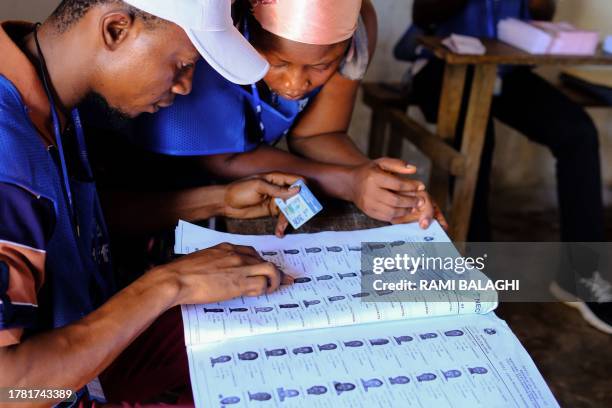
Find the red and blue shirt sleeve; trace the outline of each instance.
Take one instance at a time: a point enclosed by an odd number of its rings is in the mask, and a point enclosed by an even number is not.
[[[45,277],[45,265],[47,244],[55,226],[55,214],[53,205],[49,200],[35,196],[29,192],[11,184],[0,183],[0,347],[19,343],[25,329],[33,327],[36,323],[38,311],[38,294]]]

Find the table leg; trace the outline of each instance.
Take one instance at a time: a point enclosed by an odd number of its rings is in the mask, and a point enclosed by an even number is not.
[[[462,141],[461,152],[466,158],[467,165],[465,175],[456,179],[453,195],[452,218],[450,233],[453,239],[460,242],[465,241],[467,237],[480,163],[491,106],[498,69],[497,64],[476,65],[469,101]]]
[[[382,155],[385,142],[386,131],[388,126],[383,107],[372,107],[372,112],[369,136],[369,147],[368,156],[372,159],[379,159]]]
[[[386,153],[386,157],[397,158],[402,158],[403,142],[403,137],[400,132],[397,132],[394,126],[390,126],[390,129],[388,137],[388,144]]]
[[[466,79],[467,65],[459,65],[447,64],[445,68],[441,95],[438,116],[438,133],[441,138],[448,141],[452,141],[455,137],[456,130],[461,108]]]
[[[449,174],[445,171],[435,166],[432,161],[429,182],[429,193],[444,215],[448,214],[449,198]]]
[[[458,121],[462,103],[467,71],[467,65],[463,65],[447,64],[445,68],[442,87],[438,116],[438,135],[444,140],[451,143],[455,136]],[[430,193],[440,208],[443,213],[447,212],[449,201],[449,177],[446,172],[432,165],[430,180]]]

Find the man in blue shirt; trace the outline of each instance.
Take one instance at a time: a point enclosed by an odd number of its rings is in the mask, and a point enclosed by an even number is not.
[[[118,112],[130,117],[171,105],[176,95],[186,95],[191,91],[193,71],[200,54],[215,61],[217,70],[228,78],[246,83],[257,81],[264,75],[267,65],[233,27],[230,14],[230,0],[201,1],[133,0],[63,0],[53,15],[42,24],[8,22],[0,24],[0,250],[0,388],[78,390],[78,402],[84,404],[103,399],[105,380],[117,396],[136,391],[133,383],[145,378],[156,386],[137,395],[147,401],[174,385],[188,385],[187,364],[183,343],[179,318],[163,326],[154,343],[150,332],[143,338],[138,337],[167,311],[181,304],[212,303],[236,297],[260,295],[278,288],[284,275],[273,265],[264,261],[253,248],[223,244],[152,269],[121,291],[115,285],[109,250],[108,235],[88,160],[77,106],[86,96],[94,94]],[[274,211],[273,197],[291,197],[287,186],[297,180],[294,176],[272,174],[230,184],[198,190],[177,198],[169,195],[164,203],[146,203],[169,210],[168,220],[181,217],[200,219],[230,213],[239,218],[268,215]],[[129,378],[120,381],[107,373],[102,377],[102,390],[97,379],[131,343],[136,344],[143,357],[126,356],[141,369],[129,371]],[[38,401],[37,405],[49,405],[55,401]],[[156,355],[173,349],[175,354]]]
[[[533,141],[548,147],[557,160],[557,184],[561,223],[561,240],[565,242],[600,242],[605,240],[601,176],[598,135],[592,120],[585,110],[527,67],[513,67],[505,66],[500,68],[501,90],[494,98],[483,151],[468,240],[473,241],[490,241],[488,206],[489,183],[494,145],[493,117],[516,129]],[[413,95],[428,121],[436,123],[444,69],[443,61],[427,55],[419,55],[415,50],[414,33],[419,31],[444,36],[454,33],[487,38],[497,38],[497,23],[504,18],[551,20],[556,10],[556,0],[415,0],[413,14],[415,26],[408,32],[396,47],[395,54],[400,59],[429,58],[428,63],[413,77]],[[584,276],[580,276],[576,284],[584,287],[582,292],[590,294],[589,301],[575,303],[587,320],[601,330],[612,333],[612,291],[593,290],[598,284],[600,276],[592,270]],[[458,127],[456,142],[461,143],[463,116]],[[469,73],[468,82],[473,76]]]

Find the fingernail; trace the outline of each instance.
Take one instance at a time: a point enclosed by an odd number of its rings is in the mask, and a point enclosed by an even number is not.
[[[407,164],[406,167],[408,169],[417,171],[415,170],[417,170],[416,166],[409,164]]]
[[[420,186],[419,184],[418,191],[425,191],[426,187],[425,189],[425,185],[421,184]]]
[[[417,207],[422,207],[424,205],[425,201],[425,200],[421,198],[418,200]]]
[[[427,229],[429,226],[429,222],[426,220],[422,220],[420,223],[420,227],[423,229]]]
[[[290,275],[286,274],[282,269],[279,269],[279,270],[281,274],[281,282],[287,282],[287,284],[291,284],[294,283],[294,278]]]

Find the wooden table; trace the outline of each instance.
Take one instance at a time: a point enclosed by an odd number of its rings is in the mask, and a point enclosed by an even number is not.
[[[473,64],[474,70],[460,152],[464,156],[465,166],[462,177],[457,177],[451,201],[451,216],[455,220],[451,224],[450,235],[456,240],[463,241],[467,236],[476,183],[496,79],[499,65],[612,65],[612,56],[603,54],[592,56],[540,55],[530,54],[496,40],[482,40],[487,50],[486,54],[480,56],[454,54],[442,44],[442,37],[420,37],[420,43],[432,52],[437,57],[446,62],[438,118],[438,136],[446,141],[452,142],[456,132],[465,88],[467,67]]]
[[[387,223],[375,220],[367,216],[351,203],[344,202],[336,200],[330,200],[322,203],[324,210],[303,226],[298,231],[293,231],[291,227],[288,228],[288,233],[312,233],[326,231],[346,231],[375,228],[390,225]],[[274,230],[276,223],[276,218],[269,217],[251,220],[225,219],[227,231],[231,233],[250,235],[257,235],[274,234]]]

